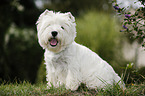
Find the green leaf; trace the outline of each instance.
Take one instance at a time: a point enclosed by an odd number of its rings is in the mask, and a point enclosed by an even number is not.
[[[135,16],[139,15],[138,14],[138,12],[135,12]]]
[[[133,63],[129,63],[128,65],[127,63],[127,69],[131,69],[132,68],[134,64]]]
[[[124,30],[120,30],[120,32],[124,32]]]
[[[114,2],[116,1],[112,0],[112,3],[116,3]]]
[[[125,25],[129,22],[125,22],[124,25]]]
[[[129,20],[128,24],[132,24],[131,20],[130,22]]]
[[[126,29],[127,32],[129,32],[129,29]]]
[[[134,30],[129,30],[129,32],[132,32]]]
[[[140,7],[139,9],[136,10],[139,11],[140,11]]]
[[[118,15],[122,15],[120,12]]]
[[[133,18],[133,21],[136,21],[136,18]]]
[[[137,31],[138,31],[138,27],[135,27],[134,30]]]
[[[137,23],[136,22],[132,24],[134,24],[136,27]]]
[[[116,6],[118,6],[117,2],[115,5]]]
[[[129,19],[125,18],[124,21]]]
[[[138,18],[143,18],[140,16],[138,16]]]
[[[140,29],[139,28],[139,33],[140,31],[142,35],[143,34],[142,31],[144,30]]]

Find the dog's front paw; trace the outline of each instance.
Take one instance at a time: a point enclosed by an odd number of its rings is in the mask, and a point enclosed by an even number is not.
[[[77,90],[80,84],[80,79],[78,74],[76,75],[75,73],[74,75],[75,71],[74,73],[70,70],[68,70],[68,72],[65,85],[66,87],[66,89],[71,89],[72,91]],[[77,73],[79,72],[75,72]]]
[[[54,86],[53,85],[51,82],[48,82],[47,85],[47,89],[49,89]]]
[[[71,89],[73,91],[77,90],[79,85],[80,84],[78,84],[75,82],[67,82],[66,85],[66,89]]]

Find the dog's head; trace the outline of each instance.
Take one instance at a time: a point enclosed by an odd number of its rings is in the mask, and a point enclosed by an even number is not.
[[[75,25],[76,27],[75,20],[75,19],[70,12],[66,13],[62,13],[58,12],[56,13],[52,11],[48,11],[47,8],[40,16],[36,24],[37,24],[38,38],[40,46],[44,49],[47,49],[53,52],[57,53],[62,51],[63,50],[73,42],[76,36],[76,30]]]

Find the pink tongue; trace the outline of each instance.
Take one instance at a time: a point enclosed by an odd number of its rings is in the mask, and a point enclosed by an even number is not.
[[[53,45],[57,45],[57,40],[55,39],[51,39],[50,44]]]

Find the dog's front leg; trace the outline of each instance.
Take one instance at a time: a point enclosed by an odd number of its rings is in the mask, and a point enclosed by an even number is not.
[[[52,73],[50,71],[48,75],[47,73],[47,80],[48,84],[47,82],[48,86],[47,87],[49,88],[53,86],[56,87],[56,82],[55,75]]]
[[[73,90],[77,90],[78,87],[80,83],[79,80],[79,72],[78,74],[74,74],[76,73],[71,71],[73,70],[68,70],[68,74],[66,78],[66,88],[69,89]]]
[[[52,66],[51,70],[49,67],[49,70],[47,66],[47,72],[46,79],[48,83],[47,82],[48,86],[47,85],[48,88],[55,87],[55,88],[59,87],[57,83],[58,82],[57,78],[55,74],[55,71]]]

